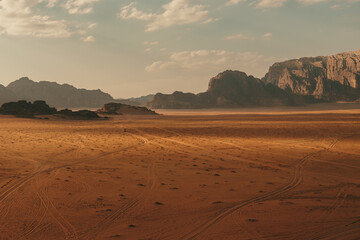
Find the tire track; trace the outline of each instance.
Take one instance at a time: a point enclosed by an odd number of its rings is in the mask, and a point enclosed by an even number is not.
[[[145,192],[149,191],[151,192],[154,188],[156,184],[156,177],[153,169],[154,165],[152,161],[148,163],[147,176],[147,186],[151,186],[141,193],[125,204],[97,223],[96,225],[82,233],[80,236],[81,239],[96,239],[115,223],[119,219],[132,209],[136,207],[140,204],[140,199],[144,200],[143,196]],[[126,133],[142,141],[143,145],[152,143],[153,138],[151,139],[146,138],[135,134],[130,132]]]
[[[278,189],[262,195],[242,201],[238,203],[232,207],[222,212],[216,216],[212,219],[202,224],[195,229],[191,231],[179,238],[180,239],[195,239],[225,218],[240,209],[251,204],[272,199],[297,187],[302,181],[303,176],[302,175],[302,168],[310,158],[317,155],[330,150],[338,143],[347,137],[343,137],[336,140],[327,147],[327,148],[311,153],[300,159],[295,168],[292,180],[284,186]]]

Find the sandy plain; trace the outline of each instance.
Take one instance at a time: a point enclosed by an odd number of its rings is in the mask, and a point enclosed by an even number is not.
[[[266,114],[255,114],[251,113],[210,115],[200,113],[167,115],[151,117],[116,117],[105,121],[72,121],[24,119],[4,116],[0,117],[0,239],[263,239],[360,239],[360,112],[347,110],[347,112],[317,112],[305,113],[274,112]]]

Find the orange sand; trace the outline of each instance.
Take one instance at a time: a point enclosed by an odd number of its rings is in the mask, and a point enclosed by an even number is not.
[[[116,117],[107,121],[78,121],[40,120],[0,117],[0,239],[221,239],[360,239],[360,116],[357,111],[345,113],[251,114],[212,116],[206,115],[187,115],[144,117]]]

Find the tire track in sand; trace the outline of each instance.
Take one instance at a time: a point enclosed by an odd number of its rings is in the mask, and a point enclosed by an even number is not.
[[[330,150],[338,143],[348,137],[343,137],[336,140],[327,147],[327,148],[311,153],[300,159],[295,168],[292,180],[289,183],[278,189],[262,195],[242,201],[238,203],[232,207],[223,211],[216,216],[212,219],[202,224],[195,229],[191,231],[179,238],[180,239],[195,239],[225,218],[233,213],[239,209],[249,205],[255,203],[268,200],[273,199],[278,196],[295,188],[302,182],[302,168],[310,158],[317,155]]]
[[[155,188],[156,182],[156,177],[153,170],[154,165],[152,161],[148,165],[148,172],[147,176],[148,178],[148,182],[147,186],[149,185],[151,189],[146,189],[123,205],[114,211],[109,215],[100,221],[94,226],[87,230],[83,232],[80,236],[81,239],[96,239],[102,236],[100,234],[105,234],[106,230],[110,228],[115,222],[126,214],[132,209],[136,207],[140,204],[140,199],[144,200],[143,196],[145,192],[150,192]],[[127,134],[133,137],[139,139],[143,144],[141,145],[152,144],[153,138],[147,138],[127,131]]]

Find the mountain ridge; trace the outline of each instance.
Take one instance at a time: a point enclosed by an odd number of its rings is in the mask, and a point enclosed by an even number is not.
[[[30,101],[43,100],[52,106],[60,108],[68,108],[85,107],[94,108],[100,107],[104,104],[113,100],[113,98],[110,94],[102,92],[100,89],[94,90],[88,90],[81,88],[78,89],[71,85],[67,84],[59,84],[55,82],[44,81],[36,82],[27,77],[23,77],[10,83],[7,87],[0,87],[0,89],[3,93],[0,97],[0,103],[11,101],[24,100]]]

